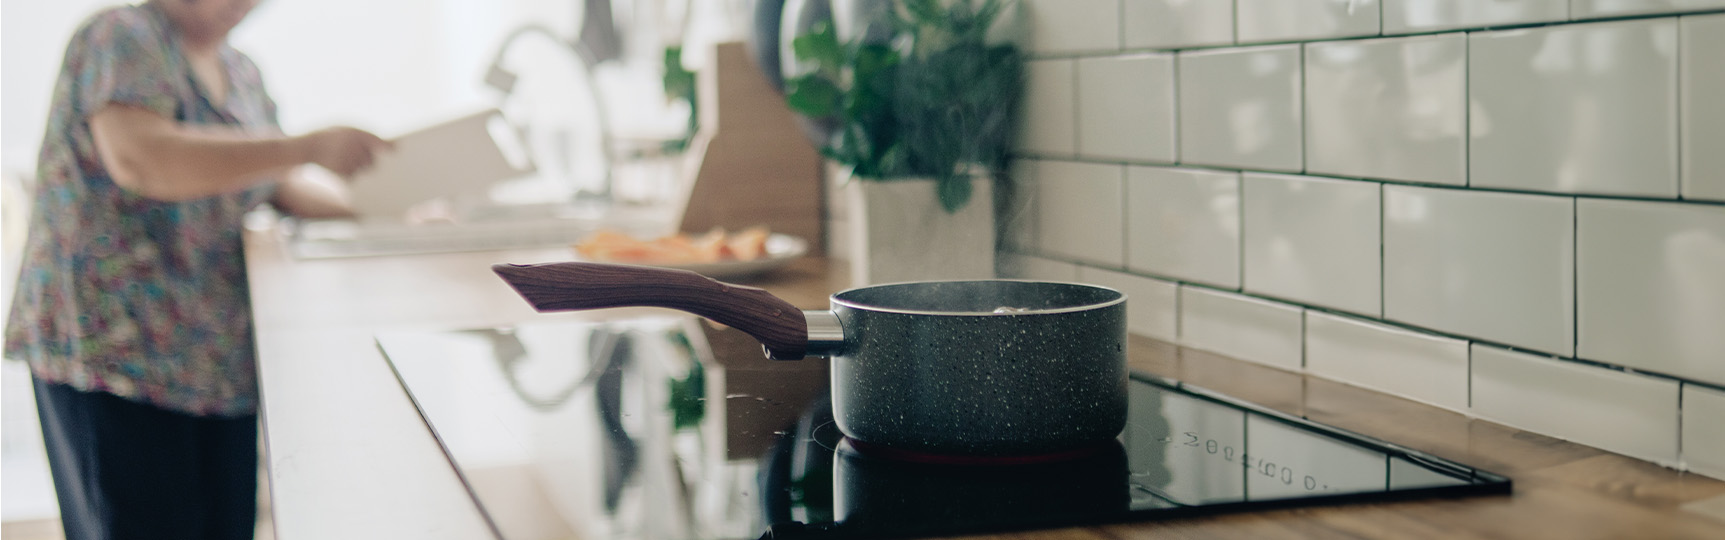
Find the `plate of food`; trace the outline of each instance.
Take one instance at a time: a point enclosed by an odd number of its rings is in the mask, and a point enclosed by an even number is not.
[[[643,239],[613,230],[600,230],[584,238],[574,246],[577,256],[584,261],[640,265],[687,270],[718,280],[734,280],[752,277],[781,267],[806,254],[809,246],[805,240],[789,235],[770,232],[767,228],[756,226],[737,231],[728,231],[718,228],[700,234],[680,233],[648,239]]]

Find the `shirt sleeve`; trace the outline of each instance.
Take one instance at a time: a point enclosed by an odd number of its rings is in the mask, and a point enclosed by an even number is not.
[[[111,103],[125,104],[150,110],[170,119],[177,119],[179,87],[183,82],[184,75],[170,56],[171,48],[166,31],[141,10],[114,10],[98,15],[78,35],[75,74],[79,81],[78,106],[87,114],[92,114]]]
[[[255,96],[260,105],[263,121],[280,135],[280,124],[277,104],[269,94],[259,69],[253,60],[248,56],[235,50],[233,63],[235,67],[234,86],[240,91]]]

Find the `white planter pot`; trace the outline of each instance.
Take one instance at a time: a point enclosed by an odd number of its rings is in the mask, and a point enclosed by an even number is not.
[[[848,245],[853,286],[912,281],[994,279],[995,240],[992,183],[986,175],[973,178],[971,199],[957,213],[948,213],[942,208],[932,179],[908,179],[881,181],[852,179],[843,185],[850,234]]]

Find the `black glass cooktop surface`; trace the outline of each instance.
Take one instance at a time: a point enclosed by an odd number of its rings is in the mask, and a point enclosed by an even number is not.
[[[1136,373],[1131,382],[1128,424],[1115,443],[1069,460],[1019,465],[939,465],[907,462],[856,449],[832,425],[825,360],[768,361],[749,337],[682,316],[599,323],[560,319],[508,328],[384,333],[378,344],[482,511],[503,539],[522,540],[561,538],[667,540],[775,537],[842,538],[914,537],[1159,519],[1296,506],[1509,493],[1510,481],[1498,475],[1318,424],[1173,381]]]

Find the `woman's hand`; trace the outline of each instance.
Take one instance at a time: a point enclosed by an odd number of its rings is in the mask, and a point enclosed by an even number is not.
[[[378,153],[392,148],[392,144],[369,132],[351,127],[340,126],[323,129],[299,137],[307,149],[306,161],[320,166],[345,178],[369,167],[374,161]]]

